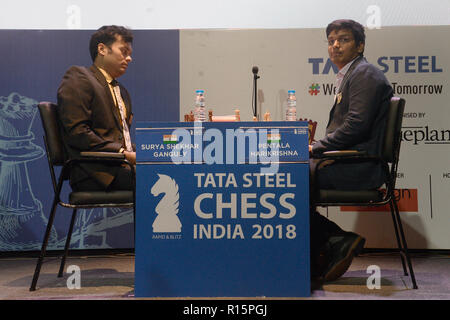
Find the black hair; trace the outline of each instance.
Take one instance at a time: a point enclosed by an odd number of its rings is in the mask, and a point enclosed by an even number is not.
[[[332,31],[336,31],[344,29],[349,29],[352,33],[357,47],[361,44],[365,44],[365,34],[364,27],[359,23],[353,20],[347,19],[343,19],[339,20],[336,20],[327,25],[326,32],[326,34],[327,38]]]
[[[133,36],[130,30],[126,28],[121,26],[112,25],[110,26],[103,26],[96,31],[91,37],[89,47],[91,57],[94,62],[98,54],[98,44],[102,43],[108,46],[115,42],[117,40],[117,36],[121,36],[123,40],[127,43],[132,43],[133,39]]]

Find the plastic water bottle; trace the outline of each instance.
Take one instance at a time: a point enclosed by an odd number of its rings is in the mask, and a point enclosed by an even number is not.
[[[295,121],[297,120],[296,107],[296,101],[295,90],[289,90],[288,93],[287,103],[286,116],[286,121]]]
[[[199,121],[203,122],[207,120],[206,110],[205,107],[204,90],[196,90],[196,94],[194,112],[194,121]]]

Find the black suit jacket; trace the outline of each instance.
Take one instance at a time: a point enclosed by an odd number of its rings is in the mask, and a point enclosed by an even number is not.
[[[65,74],[59,87],[57,96],[58,106],[58,114],[62,125],[63,135],[66,150],[70,158],[77,158],[81,151],[117,152],[125,145],[119,111],[115,104],[108,84],[104,76],[95,65],[90,67],[71,66]],[[90,177],[94,179],[106,188],[113,180],[119,167],[101,164],[84,164],[71,170],[70,182],[72,184]],[[127,124],[131,126],[132,113],[130,96],[126,89],[119,83],[122,98],[127,110]]]
[[[363,57],[359,57],[354,62],[345,76],[337,95],[342,97],[336,99],[330,114],[325,137],[314,144],[312,149],[313,155],[332,150],[342,150],[346,149],[366,151],[369,155],[379,155],[382,149],[388,107],[393,93],[391,86],[382,72]],[[348,165],[341,164],[325,167],[328,180],[332,179],[331,183],[332,187],[340,189],[356,189],[377,188],[383,183],[381,165],[373,164],[354,164]]]

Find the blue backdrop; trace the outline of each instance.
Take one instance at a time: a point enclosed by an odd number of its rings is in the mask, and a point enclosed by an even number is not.
[[[2,46],[0,67],[0,251],[14,251],[39,250],[47,221],[53,196],[53,191],[43,144],[43,132],[36,106],[39,101],[47,101],[56,102],[56,92],[63,75],[71,65],[81,65],[88,66],[92,64],[88,48],[90,36],[93,32],[89,30],[77,31],[53,30],[38,31],[34,30],[0,30],[0,42]],[[134,114],[134,120],[157,121],[179,121],[179,32],[175,30],[134,30],[133,61],[130,65],[127,72],[120,80],[131,94]],[[79,210],[72,240],[72,248],[86,249],[91,248],[130,248],[134,246],[132,212],[128,210],[114,209]],[[68,227],[71,210],[59,207],[55,220],[55,226],[48,249],[62,249]]]

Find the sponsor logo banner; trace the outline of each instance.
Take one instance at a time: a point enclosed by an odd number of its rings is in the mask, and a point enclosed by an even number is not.
[[[395,197],[397,201],[399,212],[418,212],[418,189],[395,189]],[[340,210],[344,212],[390,212],[390,208],[389,204],[384,206],[372,207],[347,206],[341,206]]]

